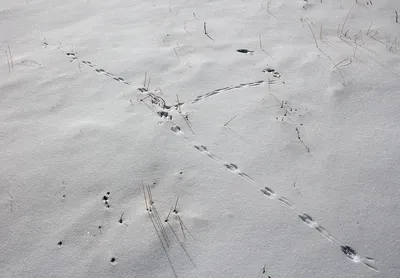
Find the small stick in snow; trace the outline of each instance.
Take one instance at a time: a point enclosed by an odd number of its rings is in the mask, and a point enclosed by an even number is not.
[[[193,14],[193,15],[195,19],[198,19],[194,11]]]
[[[122,213],[118,222],[122,224],[123,222],[123,217],[124,213]]]
[[[341,36],[342,36],[345,25],[350,14],[350,13],[354,7],[357,3],[358,2],[354,3],[348,12],[346,17],[342,26],[341,32]]]
[[[150,76],[148,81],[147,88],[146,90],[149,91],[150,82],[151,80],[151,76]]]
[[[397,36],[393,41],[389,49],[391,51],[393,47],[393,46],[395,43],[395,41],[397,45]]]
[[[358,45],[357,42],[354,49],[353,57],[355,58]]]
[[[5,55],[6,53],[8,67],[9,73],[10,75],[11,69],[9,59],[7,51],[5,49]]]
[[[173,48],[176,56],[180,62],[180,59],[175,48]]]
[[[322,22],[320,29],[320,40],[323,41],[323,24]]]
[[[348,58],[346,59],[345,59],[341,61],[335,65],[334,65],[332,69],[333,69],[337,67],[346,61],[347,61],[349,62],[343,65],[342,66],[342,67],[350,65],[352,63],[352,59]]]
[[[262,51],[266,54],[272,58],[273,58],[271,55],[264,50],[262,43],[261,33],[259,33],[259,46]]]
[[[367,37],[369,34],[370,30],[372,26],[372,22],[371,22],[367,32],[366,33]]]
[[[189,122],[187,115],[185,117],[182,113],[180,105],[184,103],[182,103],[179,101],[179,97],[180,96],[176,95],[177,96],[178,108],[179,112],[188,126],[190,130],[191,130],[193,134],[195,134],[192,128],[190,123]]]
[[[147,203],[146,193],[145,188],[143,183],[142,181],[142,185],[144,197],[146,209],[146,211],[150,211],[149,210]]]
[[[165,220],[165,222],[168,222],[169,221],[169,217],[171,213],[173,210],[173,206],[171,206],[171,208]]]
[[[149,185],[147,185],[148,194],[149,198],[149,202],[150,206],[154,204],[154,202],[152,197],[151,190]]]
[[[172,14],[177,15],[177,13],[174,13],[171,8],[171,1],[169,4],[169,10]]]
[[[8,43],[8,48],[10,56],[11,63],[12,69],[14,67],[12,55],[10,48],[10,46]]]
[[[321,50],[320,49],[318,45],[317,40],[315,36],[314,32],[311,26],[305,18],[304,20],[307,24],[309,28],[310,29],[313,36],[314,41],[317,48],[317,49]]]
[[[146,88],[147,78],[147,71],[145,71],[145,74],[144,83],[143,87]]]
[[[157,209],[154,206],[154,213],[156,222],[159,227],[160,230],[165,240],[167,247],[170,247],[170,241],[168,237],[168,236],[159,216]]]
[[[267,6],[267,12],[274,17],[277,18],[274,14],[271,13],[269,8],[270,6],[270,1],[268,1]]]
[[[186,32],[187,33],[190,35],[192,34],[187,30],[186,21],[185,19],[184,24],[184,29]]]
[[[267,278],[271,278],[271,276],[270,276],[266,274],[266,265],[264,265],[262,271],[262,277],[264,277],[264,275],[267,275],[267,277]]]
[[[214,41],[214,40],[207,32],[206,23],[205,21],[203,26],[204,28],[204,34],[212,40]]]
[[[399,12],[395,11],[396,19],[396,23],[398,23],[398,13]]]
[[[178,213],[177,207],[179,199],[179,196],[178,196],[175,204],[173,212],[176,214]]]
[[[296,128],[297,135],[299,140],[301,140],[298,128]]]
[[[12,214],[13,212],[13,197],[7,190],[7,192],[11,199],[10,204],[10,208]]]
[[[306,149],[309,154],[310,152],[310,148],[308,147],[307,146],[303,141],[300,136],[300,134],[298,128],[296,128],[297,135],[299,140],[303,145]]]
[[[224,124],[225,128],[237,115],[236,115],[232,117],[229,121]]]
[[[311,26],[305,18],[304,20],[308,26],[313,36],[316,47],[316,48],[334,64],[335,64],[335,63],[330,56],[325,53],[319,46],[313,30],[311,27]],[[345,79],[345,78],[341,71],[338,68],[338,71],[342,78]]]
[[[180,103],[178,94],[176,95],[177,97],[177,104],[178,102],[177,106],[178,104],[178,109],[179,113],[182,113],[180,105],[182,104]]]

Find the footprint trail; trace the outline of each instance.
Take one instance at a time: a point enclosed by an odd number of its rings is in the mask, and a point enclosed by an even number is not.
[[[342,252],[354,263],[361,263],[367,267],[375,271],[379,271],[375,265],[374,267],[375,261],[373,258],[360,256],[352,247],[344,244],[337,239],[327,230],[323,227],[308,214],[303,212],[297,208],[292,201],[283,196],[279,196],[274,190],[269,187],[264,186],[261,190],[262,193],[271,200],[276,201],[280,203],[298,215],[299,219],[309,227],[313,229],[330,242],[341,248]],[[253,186],[258,188],[263,186],[241,170],[235,163],[226,162],[212,153],[206,146],[193,143],[190,139],[184,136],[187,141],[191,143],[196,150],[210,158],[214,162],[224,167],[233,173],[236,174],[244,179]],[[185,135],[178,125],[172,125],[171,130],[178,135]]]

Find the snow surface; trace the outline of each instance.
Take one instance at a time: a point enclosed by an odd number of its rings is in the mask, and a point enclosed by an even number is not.
[[[400,277],[400,218],[399,213],[400,107],[400,23],[395,23],[395,11],[400,11],[400,2],[395,0],[322,0],[297,1],[183,0],[168,1],[88,0],[3,0],[0,4],[0,106],[0,205],[0,277],[355,277]],[[178,199],[176,210],[165,220]],[[155,203],[149,204],[149,190]]]

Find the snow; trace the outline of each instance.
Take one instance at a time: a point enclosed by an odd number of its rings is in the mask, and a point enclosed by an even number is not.
[[[399,1],[342,1],[324,0],[216,1],[166,0],[143,1],[95,1],[3,0],[0,6],[0,106],[0,217],[1,277],[400,277],[399,158],[400,117],[399,100],[400,57],[399,24],[395,20],[395,12],[400,10]],[[149,192],[154,203],[149,205]]]

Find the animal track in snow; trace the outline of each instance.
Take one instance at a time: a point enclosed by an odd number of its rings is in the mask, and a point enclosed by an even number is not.
[[[332,242],[335,242],[340,244],[340,242],[329,233],[326,229],[321,226],[315,221],[313,219],[311,216],[305,213],[301,214],[303,215],[298,215],[301,220],[305,223],[312,228],[316,229],[319,233],[327,239]]]
[[[220,160],[219,158],[212,154],[208,151],[207,147],[206,147],[202,145],[200,146],[194,145],[195,148],[202,153],[207,155],[209,157],[216,162],[219,162]]]
[[[268,187],[263,188],[265,189],[261,189],[261,192],[265,194],[268,197],[272,199],[276,199],[277,195],[275,194],[273,190]]]
[[[111,78],[116,81],[121,82],[127,85],[132,86],[132,84],[126,81],[122,78],[115,75],[103,69],[97,67],[92,63],[89,61],[85,61],[87,60],[83,61],[82,62],[82,63],[90,67],[96,71],[97,73],[106,75],[107,76]]]
[[[286,206],[290,208],[291,209],[295,208],[294,207],[293,203],[287,198],[285,197],[279,197],[272,189],[268,187],[264,187],[264,189],[261,189],[261,192],[265,195],[271,199],[275,199],[282,203]]]
[[[377,271],[377,268],[373,265],[374,259],[366,257],[362,258],[356,255],[355,251],[353,249],[346,247],[343,249],[341,242],[334,237],[324,228],[315,221],[311,216],[306,213],[302,214],[298,214],[298,217],[306,224],[310,227],[314,229],[325,238],[331,242],[333,242],[341,246],[343,251],[349,259],[350,259],[354,262],[361,262],[368,267],[372,269]],[[250,182],[258,185],[258,183],[247,175],[241,172],[239,168],[236,164],[223,162],[211,153],[206,146],[200,145],[193,145],[197,150],[213,159],[215,162],[223,164],[226,168],[235,173],[243,177]],[[297,210],[294,204],[287,198],[282,196],[278,196],[274,191],[274,190],[268,187],[264,187],[261,191],[262,193],[272,200],[277,200],[290,209]]]
[[[348,258],[357,263],[360,262],[366,266],[376,271],[378,271],[376,267],[372,264],[375,262],[374,259],[367,257],[362,257],[358,256],[354,250],[350,246],[345,246],[338,240],[334,237],[324,228],[315,221],[311,216],[306,213],[299,213],[298,216],[302,221],[310,227],[314,229],[325,238],[329,241],[337,244],[341,246],[342,250]],[[207,147],[203,145],[194,145],[195,148],[200,152],[206,155],[212,159],[217,163],[224,165],[224,167],[246,179],[246,180],[254,185],[258,185],[260,184],[241,171],[237,165],[232,163],[224,162],[211,153]],[[261,191],[264,195],[266,195],[269,199],[278,201],[290,209],[298,212],[298,210],[292,202],[287,198],[283,196],[278,196],[274,191],[274,190],[268,187],[264,187]],[[174,126],[171,130],[175,133],[180,132],[180,128],[178,129]]]
[[[360,257],[357,253],[353,248],[349,246],[342,245],[340,246],[342,251],[346,256],[348,258],[353,262],[356,263],[361,263],[368,267],[369,268],[378,272],[378,270],[374,264],[375,264],[375,260],[373,258],[367,257]]]
[[[326,229],[321,226],[309,215],[305,213],[299,213],[298,216],[305,224],[314,229],[328,240],[337,244],[340,246],[342,251],[348,259],[355,263],[361,263],[370,268],[376,271],[378,271],[374,264],[374,259],[367,257],[361,257],[354,249],[349,246],[342,244],[329,233]],[[200,152],[206,155],[218,164],[222,165],[233,173],[237,174],[254,185],[258,185],[260,184],[245,173],[241,172],[239,168],[236,164],[225,162],[210,152],[206,146],[202,145],[193,145]],[[159,116],[172,122],[172,116],[167,112],[172,108],[176,108],[176,106],[166,106],[162,98],[152,96],[145,87],[138,88],[139,92],[148,94],[151,98],[151,105],[156,106],[163,110],[156,112]],[[191,103],[193,104],[199,101],[218,94],[222,92],[249,87],[258,86],[269,83],[265,81],[254,81],[256,82],[244,83],[234,86],[226,87],[212,91],[206,94],[198,96]],[[290,209],[296,209],[293,203],[285,197],[279,196],[269,187],[264,187],[261,191],[262,193],[272,200],[278,201]],[[82,62],[96,71],[97,73],[106,75],[116,81],[132,86],[132,84],[117,76],[103,69],[98,68],[89,61],[82,61]],[[173,124],[171,127],[171,131],[178,135],[183,134],[183,132],[179,126]],[[262,71],[270,73],[275,77],[279,78],[281,77],[280,73],[270,68],[268,68]],[[109,191],[102,199],[107,208],[109,208]],[[78,59],[76,52],[69,52],[65,55],[72,58],[71,62],[74,60]],[[115,258],[113,258],[111,263],[115,263]],[[289,111],[293,112],[292,108],[289,107]],[[185,137],[186,140],[190,141],[189,139]],[[296,113],[297,109],[294,110]]]
[[[281,76],[281,74],[275,70],[271,68],[267,68],[263,70],[262,71],[262,72],[266,72],[271,73],[273,77],[278,78],[282,77]]]
[[[210,92],[203,95],[197,96],[193,101],[189,102],[193,104],[201,100],[205,99],[218,94],[222,92],[238,89],[250,87],[260,86],[267,83],[268,82],[261,80],[263,81],[258,81],[246,83],[238,84],[240,85],[226,87],[215,90]]]

